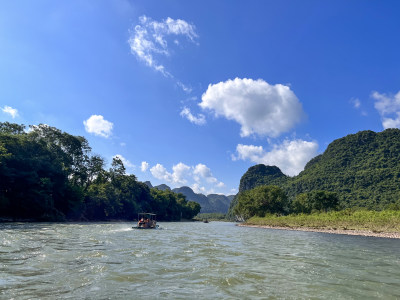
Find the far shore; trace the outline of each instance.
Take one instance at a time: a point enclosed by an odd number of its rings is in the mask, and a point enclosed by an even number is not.
[[[299,231],[314,232],[327,233],[332,234],[353,235],[357,236],[378,237],[383,238],[400,239],[400,232],[377,232],[362,230],[345,230],[316,228],[302,227],[283,227],[275,226],[257,225],[253,225],[241,223],[236,225],[239,226],[244,227],[263,228],[268,229],[291,230]]]

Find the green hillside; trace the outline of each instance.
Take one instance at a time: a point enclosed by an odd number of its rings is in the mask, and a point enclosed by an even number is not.
[[[276,185],[284,189],[291,201],[300,193],[322,190],[336,192],[341,208],[358,207],[380,210],[394,203],[400,204],[400,129],[388,129],[382,132],[363,131],[335,140],[329,145],[324,153],[312,159],[298,176],[288,177],[281,173],[278,167],[259,165],[251,167],[241,178],[239,192],[245,191],[260,185]]]

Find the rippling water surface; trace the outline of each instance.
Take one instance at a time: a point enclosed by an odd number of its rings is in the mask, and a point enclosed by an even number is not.
[[[0,299],[139,299],[189,299],[249,299],[284,298],[288,299],[309,298],[353,299],[370,298],[400,298],[400,240],[366,237],[334,235],[319,233],[236,227],[233,223],[213,222],[207,224],[201,223],[159,223],[163,230],[132,230],[132,223],[95,223],[73,224],[35,223],[0,224]]]

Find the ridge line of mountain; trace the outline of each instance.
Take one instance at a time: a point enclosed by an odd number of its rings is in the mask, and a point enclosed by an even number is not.
[[[150,188],[155,188],[163,191],[168,190],[176,193],[180,193],[184,195],[188,201],[193,201],[199,203],[202,207],[200,213],[227,213],[231,202],[235,195],[230,195],[226,196],[221,194],[211,194],[205,195],[201,193],[195,193],[191,188],[187,186],[183,186],[178,188],[171,189],[168,185],[164,184],[156,185],[158,186],[153,186],[150,181],[143,182]]]

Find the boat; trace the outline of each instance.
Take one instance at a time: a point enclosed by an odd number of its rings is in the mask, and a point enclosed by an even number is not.
[[[208,219],[204,219],[203,222],[204,223],[209,223]]]
[[[159,225],[156,224],[156,214],[152,213],[138,213],[138,221],[137,226],[131,227],[134,229],[155,229],[159,228]]]

